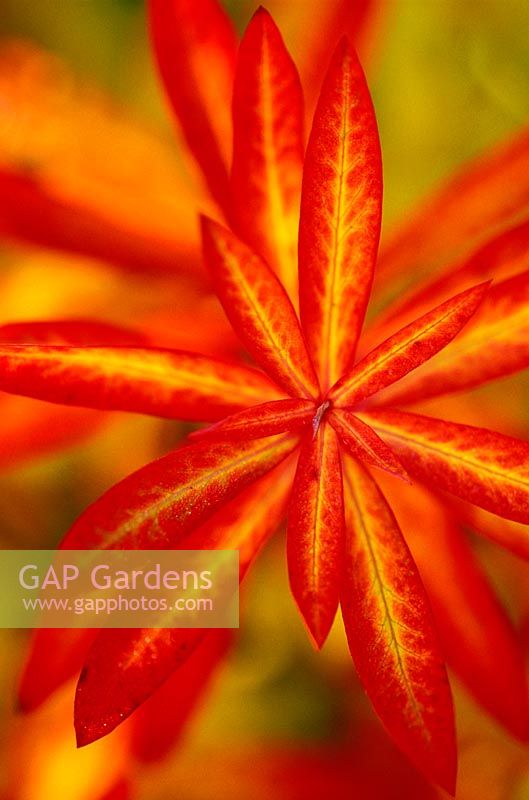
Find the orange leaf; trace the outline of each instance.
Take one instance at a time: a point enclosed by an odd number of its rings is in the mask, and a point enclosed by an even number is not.
[[[186,539],[186,549],[227,549],[239,551],[239,567],[241,581],[246,574],[259,550],[286,518],[294,471],[295,456],[290,456],[287,460],[244,490],[234,499],[227,503],[208,520],[189,535]]]
[[[138,470],[111,488],[78,518],[61,545],[70,549],[162,549],[176,547],[183,537],[211,516],[221,506],[286,458],[299,442],[295,435],[283,435],[249,442],[192,444],[178,449]]]
[[[525,739],[529,736],[529,700],[523,655],[516,631],[488,582],[462,532],[458,528],[453,515],[446,510],[445,505],[420,486],[403,487],[387,480],[385,484],[391,506],[396,515],[426,588],[432,607],[436,626],[445,658],[482,706],[495,716],[516,738]]]
[[[468,290],[452,298],[397,332],[366,356],[338,381],[329,394],[329,399],[341,407],[353,406],[397,381],[429,359],[445,347],[459,332],[473,314],[487,291],[489,283]]]
[[[293,474],[291,459],[284,463],[252,485],[220,510],[206,523],[194,531],[186,541],[186,549],[229,549],[239,550],[240,575],[242,579],[262,546],[286,516],[288,499],[290,492]],[[181,668],[141,707],[135,721],[133,747],[135,754],[143,760],[158,758],[180,735],[189,715],[207,687],[205,683],[225,653],[228,643],[227,631],[209,631],[198,649]],[[170,716],[160,711],[169,707],[173,710]]]
[[[79,745],[87,744],[109,733],[135,710],[142,703],[179,667],[185,664],[209,633],[206,629],[106,630],[100,632],[90,652],[77,691],[75,720]],[[251,486],[234,501],[226,505],[201,528],[195,530],[185,542],[186,548],[205,549],[240,549],[240,575],[242,579],[262,545],[275,530],[285,515],[290,481],[290,467],[287,463]]]
[[[281,396],[264,375],[243,365],[232,364],[204,356],[177,351],[146,348],[42,346],[36,345],[0,345],[0,390],[53,402],[112,410],[125,410],[165,417],[193,420],[215,420],[242,407]]]
[[[380,149],[374,112],[363,72],[356,56],[344,40],[336,50],[324,83],[315,115],[306,155],[303,180],[299,240],[300,296],[301,320],[323,389],[328,389],[342,374],[354,356],[356,344],[362,326],[371,286],[379,238],[382,190]]]
[[[263,368],[288,394],[300,397],[317,397],[319,393],[316,377],[313,370],[294,309],[281,283],[268,266],[228,230],[210,220],[203,219],[204,249],[206,260],[211,270],[218,295],[234,328],[244,345]]]
[[[70,199],[62,199],[46,187],[40,185],[35,179],[0,169],[0,233],[3,238],[108,261],[132,271],[173,275],[176,271],[198,276],[197,262],[192,249],[192,241],[181,244],[166,237],[154,235],[105,218],[104,214],[77,204]]]
[[[447,347],[432,361],[424,365],[401,385],[383,395],[382,402],[394,405],[408,403],[474,387],[503,376],[511,374],[529,366],[529,270],[501,283],[494,284],[475,316],[459,337]]]
[[[184,133],[188,146],[199,164],[214,198],[225,212],[229,210],[229,188],[228,167],[231,157],[232,124],[230,114],[237,47],[237,39],[228,16],[217,0],[149,0],[151,32],[156,60],[167,94]]]
[[[33,44],[19,41],[3,41],[0,47],[0,233],[11,239],[83,254],[115,263],[128,269],[174,274],[176,270],[197,272],[197,249],[196,210],[200,197],[187,170],[182,167],[182,153],[175,156],[174,147],[127,115],[109,98],[92,86],[79,82],[57,55],[42,51]],[[149,163],[149,170],[137,169],[141,163]]]
[[[314,403],[307,400],[286,399],[274,401],[246,409],[231,416],[211,426],[194,432],[190,435],[190,439],[197,441],[207,441],[227,439],[231,441],[240,440],[247,440],[264,437],[284,432],[297,430],[307,425],[316,412]]]
[[[234,214],[239,234],[278,274],[293,301],[297,303],[297,246],[303,153],[302,133],[303,119],[302,91],[296,68],[285,47],[280,33],[268,12],[260,8],[250,22],[240,47],[235,81],[233,107],[234,123],[234,145],[232,179]]]
[[[186,662],[206,636],[207,629],[161,629],[107,629],[100,631],[90,650],[78,682],[75,701],[74,720],[78,748],[87,745],[106,735],[122,722],[143,702],[176,670]]]
[[[292,478],[292,465],[287,461],[253,484],[215,514],[208,522],[194,530],[186,540],[186,549],[235,549],[240,551],[240,564],[241,578],[245,574],[257,552],[286,516],[287,504]],[[81,669],[88,650],[98,632],[93,630],[53,630],[41,629],[34,632],[30,651],[20,683],[19,692],[19,703],[22,710],[32,711],[48,698],[50,694]],[[187,704],[191,700],[189,684],[186,680],[184,697],[179,698],[181,714],[176,723],[174,714],[170,717],[171,731],[167,730],[162,740],[166,742],[180,733],[186,712],[191,710]],[[140,719],[136,747],[144,757],[152,753],[152,746],[161,747],[162,743],[158,734],[153,745],[152,736],[148,741]],[[194,675],[198,663],[203,667],[201,655],[198,659],[192,658],[185,674]],[[219,649],[213,644],[202,647],[212,654]],[[174,709],[175,686],[167,688],[173,699],[171,705]],[[153,701],[153,708],[158,708],[159,701],[157,696]],[[146,716],[150,719],[155,712],[146,710]],[[195,687],[198,694],[199,685],[197,681]],[[222,630],[220,639],[225,638]]]
[[[111,324],[78,319],[69,320],[31,321],[12,323],[0,326],[0,342],[7,344],[42,344],[65,345],[107,345],[130,346],[147,344],[147,338],[143,333]]]
[[[335,431],[324,422],[319,428],[314,438],[311,433],[306,437],[301,450],[293,488],[288,520],[287,545],[288,567],[292,592],[316,646],[320,648],[328,635],[338,606],[343,544],[343,510],[342,487],[339,446]]]
[[[453,794],[456,769],[456,746],[451,693],[435,633],[429,605],[418,573],[392,512],[376,484],[360,464],[347,457],[343,460],[346,504],[346,528],[345,571],[341,599],[344,621],[350,649],[357,671],[378,715],[395,742],[427,777]]]
[[[361,417],[395,450],[400,460],[411,476],[419,479],[439,490],[444,490],[507,519],[529,523],[529,443],[485,429],[443,421],[429,417],[393,410],[376,410],[360,413]]]
[[[349,411],[342,409],[332,409],[328,416],[329,421],[347,450],[354,456],[365,463],[387,471],[399,477],[408,482],[407,474],[394,453],[378,436],[369,425],[367,425]]]
[[[74,409],[50,405],[25,398],[0,394],[0,440],[2,444],[0,451],[0,470],[12,467],[52,452],[56,453],[85,439],[95,433],[105,421],[106,415],[98,411]]]

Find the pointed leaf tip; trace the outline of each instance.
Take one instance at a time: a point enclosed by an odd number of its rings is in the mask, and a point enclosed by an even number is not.
[[[207,634],[207,629],[107,629],[100,631],[89,652],[77,685],[74,712],[74,722],[77,746],[83,747],[107,735],[119,725],[143,702],[177,669],[189,659]]]
[[[329,415],[329,422],[335,430],[343,445],[352,455],[365,463],[383,470],[399,478],[406,483],[410,484],[411,482],[406,471],[391,448],[382,441],[371,427],[347,410],[334,408]]]
[[[462,292],[451,298],[396,332],[368,354],[340,379],[330,392],[330,398],[341,407],[353,406],[400,380],[409,373],[421,366],[448,345],[459,333],[476,311],[488,289],[491,281],[487,281]],[[374,402],[379,402],[378,396]]]
[[[340,454],[337,438],[333,429],[323,421],[314,438],[311,431],[305,438],[300,455],[293,488],[287,528],[287,551],[289,575],[292,592],[315,645],[319,649],[324,644],[333,622],[338,605],[343,543],[343,501]]]
[[[421,366],[416,373],[383,395],[384,404],[398,405],[407,404],[479,386],[501,377],[515,373],[529,366],[529,270],[500,282],[494,282],[477,311],[460,335],[433,360]]]
[[[176,670],[172,681],[176,680],[185,695],[182,711],[187,714],[198,670],[195,661],[211,636],[222,635],[225,631],[208,631],[204,629],[129,629],[113,630],[108,629],[99,632],[85,662],[85,669],[77,689],[75,709],[75,723],[79,747],[106,735],[122,722],[156,690]],[[186,542],[187,549],[220,550],[238,550],[241,581],[261,548],[285,518],[292,480],[292,463],[288,462],[257,481],[220,509],[203,525],[193,530]],[[167,724],[172,723],[168,734],[171,739],[183,719],[171,717]],[[154,698],[156,708],[160,707],[163,697]],[[178,714],[178,708],[173,703],[171,711]],[[189,674],[193,675],[190,686],[186,678]],[[160,735],[157,730],[158,746]]]
[[[263,5],[259,5],[252,17],[248,26],[247,30],[254,21],[255,20],[263,20],[263,22],[266,20],[270,21],[276,28],[277,25],[271,14]]]
[[[338,41],[334,53],[334,58],[340,57],[344,57],[351,54],[353,50],[349,37],[345,34],[343,34]]]
[[[303,100],[301,84],[297,70],[274,21],[266,10],[257,11],[249,24],[240,45],[233,93],[233,163],[231,175],[234,226],[236,231],[267,263],[281,279],[292,301],[297,303],[297,245],[303,157]]]
[[[350,650],[360,679],[381,721],[397,745],[429,779],[454,794],[457,757],[452,697],[427,597],[419,575],[392,511],[373,478],[359,463],[345,455],[343,462],[346,524],[344,566],[341,594],[342,613]]]
[[[442,651],[448,663],[482,706],[517,738],[525,742],[529,729],[529,699],[525,666],[519,635],[484,573],[470,545],[459,526],[453,509],[419,485],[409,488],[396,485],[382,475],[377,477],[395,514],[423,581],[431,604]]]
[[[341,41],[336,49],[323,84],[315,114],[304,165],[299,234],[299,268],[301,321],[323,390],[327,389],[339,379],[353,359],[370,293],[379,241],[382,199],[382,166],[377,124],[367,83],[359,61],[347,42]]]
[[[231,156],[232,129],[230,115],[230,108],[237,51],[237,38],[228,15],[219,0],[149,0],[150,29],[156,61],[168,97],[181,126],[188,145],[201,168],[212,195],[227,214],[230,206],[228,166]]]

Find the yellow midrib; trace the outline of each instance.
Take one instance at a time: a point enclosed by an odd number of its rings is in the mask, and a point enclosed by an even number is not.
[[[323,362],[324,378],[322,388],[326,389],[330,387],[335,379],[334,370],[331,369],[331,362],[335,357],[336,321],[333,311],[335,304],[335,293],[338,269],[343,257],[343,243],[341,234],[342,222],[342,212],[345,178],[346,145],[347,135],[347,117],[350,94],[350,80],[347,71],[345,71],[342,84],[343,98],[340,143],[341,143],[340,158],[340,165],[338,171],[338,193],[332,250],[332,257],[330,261],[330,273],[329,290],[326,296],[326,305],[324,319],[324,327],[323,338],[324,348],[320,356]]]
[[[277,362],[283,365],[284,370],[291,380],[297,389],[301,397],[306,398],[311,398],[311,394],[288,355],[288,351],[283,350],[278,344],[276,339],[275,332],[272,327],[266,314],[262,313],[260,305],[253,288],[240,268],[236,258],[231,258],[232,263],[231,274],[237,278],[237,282],[249,304],[252,311],[259,322],[265,336],[268,341],[270,350],[277,356]],[[226,253],[226,257],[230,258],[230,254]]]
[[[356,511],[356,515],[359,520],[365,543],[370,556],[375,579],[374,583],[377,587],[379,596],[382,602],[385,617],[382,626],[386,620],[390,631],[391,642],[397,663],[397,668],[401,675],[404,686],[409,699],[413,714],[419,727],[422,731],[427,741],[431,741],[431,735],[424,723],[421,711],[421,705],[416,698],[401,653],[401,646],[395,628],[394,618],[391,613],[390,605],[386,595],[386,586],[384,582],[376,553],[359,504],[356,497],[356,493],[346,469],[344,470],[346,483],[349,490],[349,495]]]
[[[423,438],[417,438],[411,435],[405,436],[401,428],[396,432],[392,429],[385,428],[380,424],[376,420],[370,423],[373,428],[381,435],[407,443],[411,443],[417,447],[442,455],[448,461],[457,461],[462,463],[480,473],[488,474],[506,481],[510,483],[518,484],[525,488],[529,488],[529,479],[523,480],[508,472],[485,465],[472,459],[456,453],[441,446],[434,446],[430,441],[426,442]]]
[[[320,572],[319,568],[321,555],[321,537],[319,533],[322,527],[321,522],[321,511],[323,495],[323,479],[322,471],[325,460],[325,451],[326,443],[325,439],[326,427],[324,422],[320,433],[321,439],[319,457],[317,482],[314,506],[314,522],[311,539],[311,553],[312,557],[311,568],[311,584],[312,592],[317,598],[316,607],[319,623],[321,615],[321,598],[318,583],[319,585]],[[329,429],[328,434],[332,433]]]
[[[137,527],[147,520],[157,518],[162,511],[180,501],[189,492],[199,492],[210,484],[214,478],[220,480],[231,473],[236,469],[259,459],[259,456],[278,451],[278,455],[284,450],[288,451],[287,444],[293,441],[293,437],[287,435],[278,440],[256,449],[220,467],[216,467],[207,472],[200,478],[191,478],[176,490],[169,493],[153,503],[146,509],[140,509],[133,513],[127,522],[123,523],[112,535],[107,537],[100,549],[112,549],[112,545],[121,539],[132,529]]]
[[[529,328],[529,315],[526,308],[520,308],[517,314],[511,315],[506,319],[498,319],[493,324],[479,325],[471,329],[440,352],[430,366],[435,373],[439,367],[446,365],[462,355],[470,353],[475,349],[480,351],[494,340],[495,344],[507,339],[508,343],[513,331],[523,331],[520,322]],[[422,377],[422,371],[417,374],[416,378]],[[529,330],[526,335],[529,339]]]
[[[267,187],[266,197],[273,229],[272,243],[281,277],[290,290],[293,279],[292,275],[295,271],[295,265],[292,259],[293,248],[292,243],[294,239],[290,231],[292,212],[287,206],[282,190],[273,130],[274,111],[271,87],[272,75],[268,40],[266,35],[263,39],[262,71],[260,84],[262,104],[263,134],[263,146]]]
[[[390,350],[383,354],[382,357],[372,362],[368,368],[358,372],[351,382],[345,383],[343,387],[334,397],[335,401],[352,392],[362,386],[372,374],[381,370],[388,361],[390,362],[404,350],[426,335],[431,331],[436,329],[446,320],[453,316],[460,309],[464,302],[462,302],[451,308],[442,316],[436,319],[430,324],[425,327],[420,329],[414,336],[406,339],[395,349]],[[423,366],[419,363],[418,367]]]
[[[257,398],[267,396],[263,385],[263,394],[250,392],[248,383],[244,382],[237,386],[189,368],[185,369],[173,363],[169,354],[165,363],[160,363],[158,354],[156,358],[147,353],[142,354],[137,361],[104,351],[103,364],[100,357],[103,351],[96,349],[92,353],[68,351],[65,355],[68,360],[61,362],[61,351],[48,352],[39,350],[32,352],[22,350],[8,351],[7,357],[14,360],[36,360],[53,362],[54,371],[63,371],[81,364],[94,372],[94,376],[126,378],[139,378],[149,381],[157,380],[159,389],[167,389],[181,386],[187,389],[202,388],[209,390],[212,395],[223,396],[229,393],[239,398],[242,393]]]

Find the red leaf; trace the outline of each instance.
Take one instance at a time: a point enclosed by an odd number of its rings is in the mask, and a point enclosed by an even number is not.
[[[247,440],[264,437],[288,431],[295,431],[307,425],[316,412],[315,404],[308,400],[285,399],[274,401],[246,409],[231,416],[211,426],[194,432],[190,435],[190,439],[197,441],[211,441],[227,439],[231,441],[240,440]]]
[[[494,284],[475,316],[457,339],[451,343],[432,361],[424,365],[400,386],[383,395],[382,402],[394,405],[406,404],[474,387],[529,367],[529,270],[501,283]]]
[[[162,234],[157,235],[128,226],[125,220],[121,223],[105,218],[103,211],[94,210],[54,194],[50,188],[30,177],[0,169],[0,234],[4,238],[108,261],[132,271],[173,275],[177,272],[191,274],[197,280],[197,261],[193,251],[193,242],[180,242]]]
[[[78,748],[87,745],[109,733],[122,722],[143,702],[177,669],[191,656],[207,634],[207,629],[166,629],[105,629],[100,632],[90,650],[78,682],[75,701],[74,720]]]
[[[515,736],[523,740],[529,736],[529,700],[523,655],[516,631],[489,584],[463,534],[443,505],[417,484],[412,488],[392,485],[389,480],[385,482],[391,506],[397,517],[425,585],[432,607],[436,626],[445,658],[482,706],[486,709]]]
[[[325,80],[315,115],[304,166],[299,237],[300,305],[302,323],[323,389],[328,389],[342,374],[354,356],[356,344],[362,326],[371,286],[379,238],[382,190],[380,149],[374,112],[363,72],[355,54],[351,51],[346,41],[342,41],[335,53]]]
[[[294,455],[251,485],[230,502],[223,505],[221,509],[201,526],[194,530],[186,540],[186,549],[230,549],[239,551],[240,578],[243,579],[260,549],[286,518],[294,473]]]
[[[164,549],[179,546],[183,537],[214,514],[218,508],[286,458],[299,442],[295,435],[283,435],[249,442],[221,443],[199,443],[180,448],[138,470],[111,488],[79,517],[63,541],[62,546],[71,549]]]
[[[456,768],[456,746],[452,703],[449,685],[434,629],[428,602],[418,573],[392,512],[375,482],[359,464],[348,457],[344,460],[344,476],[346,503],[346,527],[345,570],[341,599],[344,621],[350,649],[357,671],[378,715],[395,742],[428,778],[454,793]]]
[[[460,331],[474,313],[490,285],[486,283],[468,290],[452,298],[400,330],[381,344],[359,362],[337,382],[329,394],[329,400],[341,407],[353,406],[395,382],[430,359],[447,345]]]
[[[125,719],[159,687],[174,671],[185,663],[208,633],[206,629],[106,630],[100,632],[87,659],[86,668],[79,683],[76,702],[75,719],[78,743],[83,746],[109,733]],[[201,528],[195,530],[185,542],[186,548],[203,549],[240,549],[240,574],[242,579],[263,543],[275,530],[286,512],[286,504],[290,482],[290,466],[285,464],[250,487],[234,501],[225,506]]]
[[[229,211],[229,188],[228,167],[231,157],[232,126],[230,113],[237,48],[237,40],[229,18],[217,0],[149,0],[151,32],[156,60],[167,94],[184,133],[188,146],[201,168],[214,198],[225,211]]]
[[[328,416],[329,422],[335,430],[346,449],[354,456],[365,463],[387,471],[399,477],[409,483],[407,474],[394,453],[378,436],[369,425],[367,425],[349,411],[342,409],[333,409]]]
[[[293,488],[288,520],[287,549],[289,575],[292,592],[315,644],[319,648],[323,645],[331,627],[338,606],[343,544],[343,510],[342,487],[339,446],[334,430],[324,422],[319,428],[315,436],[311,433],[305,438],[300,455]]]
[[[149,348],[43,346],[35,345],[0,345],[0,389],[14,393],[52,402],[111,410],[124,410],[194,421],[215,420],[253,403],[277,398],[280,394],[265,376],[251,368],[181,351]]]
[[[73,320],[27,321],[7,324],[0,326],[0,342],[8,344],[42,344],[65,345],[95,345],[140,346],[148,343],[145,335],[139,332],[106,323],[95,322],[91,320],[71,319]]]
[[[268,12],[260,8],[250,22],[240,47],[235,81],[233,106],[234,124],[234,145],[232,179],[234,214],[239,234],[277,273],[293,301],[297,303],[297,246],[303,153],[302,133],[303,121],[302,91],[297,70],[284,45],[280,33]]]
[[[395,451],[410,475],[419,479],[438,490],[443,489],[501,516],[520,522],[529,523],[529,443],[484,429],[393,410],[376,410],[364,412],[360,415]]]
[[[206,260],[212,272],[217,293],[234,328],[244,345],[268,374],[290,395],[305,397],[317,397],[320,391],[293,306],[279,280],[267,265],[229,231],[213,221],[203,219],[204,249]]]

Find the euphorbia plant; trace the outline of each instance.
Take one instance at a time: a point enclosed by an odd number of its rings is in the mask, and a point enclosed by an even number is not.
[[[529,524],[529,445],[498,433],[389,408],[390,387],[448,346],[478,309],[486,325],[499,309],[514,308],[527,275],[498,285],[487,295],[488,283],[468,287],[400,328],[359,360],[356,353],[374,274],[380,228],[382,197],[381,158],[374,112],[359,61],[345,40],[337,47],[323,85],[304,162],[299,233],[299,319],[291,267],[295,260],[296,182],[302,164],[301,93],[296,70],[270,17],[262,10],[254,17],[241,47],[234,98],[233,232],[214,221],[203,219],[204,254],[218,295],[235,331],[257,367],[227,363],[191,353],[135,347],[1,346],[1,389],[57,402],[127,410],[216,423],[184,446],[138,471],[111,489],[78,519],[62,544],[68,548],[238,547],[243,576],[265,538],[288,516],[287,547],[291,588],[315,645],[323,645],[340,603],[356,668],[378,714],[397,743],[430,778],[452,791],[455,783],[456,755],[451,695],[427,594],[395,517],[371,469],[382,470],[405,484],[416,479],[512,520]],[[79,682],[76,705],[78,743],[86,744],[109,732],[191,655],[206,633],[192,630],[101,631],[92,646]],[[527,347],[518,341],[516,355],[496,349],[493,370],[487,358],[482,373],[463,348],[449,359],[444,375],[462,389],[527,365]],[[522,667],[500,622],[497,637],[506,642],[516,698],[525,691]],[[486,596],[470,565],[465,574],[474,596]],[[527,700],[523,697],[520,728],[525,724]],[[421,398],[420,382],[412,390],[413,401]],[[436,386],[444,387],[436,370]],[[289,281],[288,292],[278,275]]]

